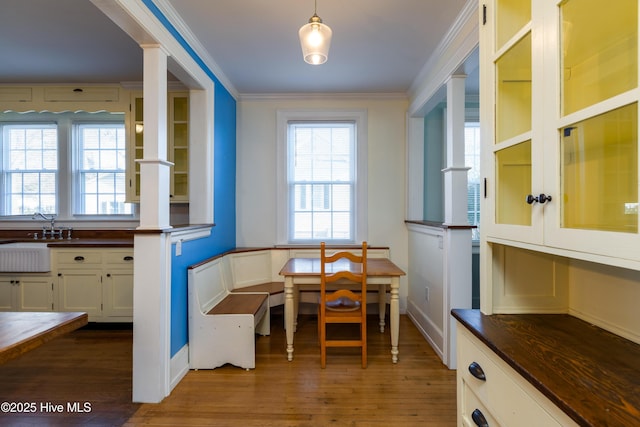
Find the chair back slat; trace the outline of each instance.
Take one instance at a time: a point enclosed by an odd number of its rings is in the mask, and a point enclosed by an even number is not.
[[[324,368],[326,364],[326,346],[355,346],[361,348],[362,358],[362,367],[365,368],[367,363],[366,348],[366,314],[367,270],[367,243],[363,242],[360,256],[348,251],[340,251],[327,256],[325,242],[321,242],[321,271],[320,300],[318,314],[318,329],[321,348],[321,367]],[[360,340],[333,340],[327,339],[326,323],[360,323]],[[327,291],[327,284],[348,284],[359,289],[345,287],[337,290]]]

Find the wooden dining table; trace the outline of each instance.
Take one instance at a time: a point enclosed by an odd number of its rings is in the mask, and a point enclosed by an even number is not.
[[[293,360],[294,349],[293,345],[297,322],[300,289],[314,290],[319,288],[321,271],[321,263],[320,258],[290,258],[280,271],[280,275],[284,276],[285,303],[284,304],[287,347],[287,357],[289,361]],[[379,294],[379,299],[380,331],[384,333],[386,306],[386,290],[388,285],[390,290],[390,326],[392,363],[397,363],[398,359],[399,323],[399,293],[400,277],[407,274],[388,258],[367,258],[367,285],[376,286]],[[360,266],[344,259],[334,263],[327,268],[327,272],[342,271],[348,271],[359,272]]]
[[[0,312],[0,365],[33,349],[56,337],[65,334],[88,324],[88,315],[84,312]]]

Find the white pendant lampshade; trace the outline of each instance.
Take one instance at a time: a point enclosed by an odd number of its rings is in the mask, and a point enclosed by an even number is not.
[[[299,36],[303,54],[304,61],[310,64],[319,65],[327,61],[329,48],[331,43],[332,31],[327,25],[323,24],[322,20],[314,11],[314,15],[310,18],[308,23],[302,26],[299,31]]]

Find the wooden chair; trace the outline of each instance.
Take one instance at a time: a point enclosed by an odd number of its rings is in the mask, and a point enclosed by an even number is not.
[[[366,311],[367,248],[366,241],[362,245],[362,254],[359,256],[347,251],[338,252],[331,256],[326,256],[325,242],[321,242],[321,277],[320,298],[318,318],[319,336],[321,351],[321,367],[326,368],[326,347],[361,347],[362,367],[367,368]],[[327,339],[327,324],[341,324],[339,323],[360,324],[360,336],[359,340],[349,339]],[[344,284],[351,283],[353,287],[339,287],[336,291],[333,284]],[[327,285],[331,285],[331,290],[327,290]],[[356,291],[354,283],[359,287]]]

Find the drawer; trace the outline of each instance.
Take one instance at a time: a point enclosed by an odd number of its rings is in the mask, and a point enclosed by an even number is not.
[[[133,268],[133,251],[105,251],[104,256],[106,265],[110,267],[122,267],[129,266]]]
[[[493,417],[490,411],[485,407],[467,384],[463,382],[461,385],[461,389],[460,398],[461,398],[460,407],[462,425],[466,427],[473,427],[486,425],[490,427],[499,427],[500,425]],[[487,423],[483,425],[482,420]]]
[[[548,427],[563,425],[554,418],[550,413],[556,414],[561,413],[563,422],[569,420],[567,416],[487,347],[483,344],[465,328],[460,326],[458,330],[458,383],[460,387],[468,387],[492,415],[502,426],[535,427],[543,426]],[[481,381],[471,374],[469,367],[474,362],[480,366],[486,377],[486,381]],[[576,425],[570,421],[567,425]]]
[[[102,264],[102,251],[91,251],[83,250],[71,251],[65,250],[63,251],[56,251],[56,259],[58,265],[70,266],[91,265],[93,266]]]

